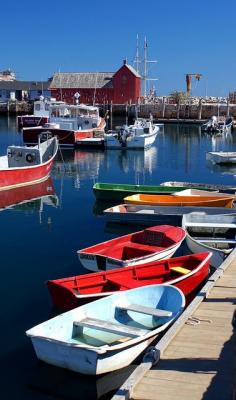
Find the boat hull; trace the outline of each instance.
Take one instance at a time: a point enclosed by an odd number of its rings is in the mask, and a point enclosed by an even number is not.
[[[186,238],[186,243],[189,249],[192,253],[196,253],[206,251],[210,251],[212,254],[210,264],[212,267],[217,269],[222,263],[224,261],[228,254],[225,253],[225,252],[218,249],[214,249],[213,247],[207,246],[200,242],[195,240],[187,233]]]
[[[207,159],[211,160],[213,163],[218,164],[235,164],[236,162],[236,152],[208,152],[207,155]]]
[[[24,127],[33,127],[42,125],[46,123],[48,123],[49,119],[50,118],[45,116],[43,117],[31,115],[26,115],[28,116],[18,116],[17,121],[19,130],[20,129]]]
[[[50,161],[42,165],[29,167],[11,169],[2,171],[0,169],[0,190],[10,189],[31,184],[35,184],[41,182],[46,179],[47,179],[50,174],[53,164],[53,158]]]
[[[125,143],[121,143],[114,135],[115,134],[106,134],[105,138],[104,143],[105,148],[110,149],[145,149],[151,147],[151,146],[155,141],[157,135],[157,131],[156,133],[145,135],[136,136],[129,141],[128,139]]]
[[[90,302],[119,291],[130,289],[136,287],[154,284],[162,284],[162,283],[174,285],[180,289],[186,297],[193,294],[207,277],[209,273],[209,260],[212,253],[200,253],[202,254],[191,255],[173,258],[164,261],[148,264],[144,264],[139,267],[129,267],[116,269],[111,271],[86,274],[72,277],[47,281],[47,286],[53,302],[57,309],[65,310],[69,310],[86,303]],[[172,272],[172,267],[177,266],[182,268],[187,274]],[[188,268],[188,272],[183,269]]]
[[[138,193],[149,194],[166,194],[166,195],[181,191],[186,188],[182,186],[176,187],[168,187],[157,185],[158,186],[143,185],[123,184],[101,183],[96,183],[93,187],[93,191],[95,196],[97,200],[114,201],[112,200],[121,201],[127,196]]]
[[[206,213],[208,215],[212,214],[231,215],[236,215],[236,209],[227,209],[223,207],[183,207],[161,206],[140,205],[122,204],[104,210],[103,212],[105,217],[107,221],[125,224],[136,224],[146,226],[150,226],[154,224],[171,224],[177,226],[181,226],[182,220],[182,216],[185,214],[197,211]]]
[[[32,338],[32,342],[37,358],[48,364],[67,369],[79,373],[90,375],[99,375],[123,368],[130,364],[141,354],[152,341],[156,339],[157,335],[154,336],[145,340],[134,346],[130,346],[118,352],[116,351],[103,355],[86,349],[80,348],[70,347],[67,345],[62,343],[58,344],[54,342],[44,340],[40,338]]]
[[[75,135],[76,133],[80,134],[81,139],[83,138],[92,137],[92,132],[78,131],[62,129],[54,128],[50,128],[37,127],[33,128],[27,128],[23,129],[23,139],[24,143],[31,145],[38,143],[38,136],[42,133],[49,132],[53,136],[57,136],[59,143],[60,146],[70,147],[74,147],[75,143]]]
[[[164,196],[152,195],[145,195],[139,194],[141,195],[135,195],[128,197],[124,198],[124,202],[128,204],[152,205],[167,206],[177,206],[181,207],[184,206],[207,207],[219,207],[232,208],[234,200],[235,200],[235,196],[230,197],[226,197],[218,198],[204,196],[200,200],[199,196],[168,196],[162,195]]]
[[[85,268],[91,271],[109,270],[120,267],[124,267],[128,266],[139,265],[145,262],[152,262],[164,259],[170,258],[176,252],[180,245],[179,243],[172,247],[157,253],[155,253],[149,256],[127,260],[117,260],[112,258],[106,257],[103,263],[101,265],[99,258],[95,255],[90,254],[78,253],[79,260],[84,267]]]
[[[161,186],[170,187],[175,187],[182,186],[186,188],[194,188],[206,190],[219,190],[219,192],[232,193],[234,194],[236,191],[236,187],[227,185],[222,185],[206,183],[194,183],[188,182],[174,181],[171,181],[167,182],[163,182],[160,184]]]
[[[74,309],[51,319],[34,327],[25,333],[31,338],[37,357],[47,363],[74,371],[86,374],[96,375],[116,370],[128,365],[155,339],[157,335],[168,327],[180,314],[184,310],[185,300],[183,293],[175,287],[164,285],[152,285],[121,292]],[[139,312],[130,309],[129,305],[138,306]],[[93,323],[88,326],[83,322],[89,320]],[[123,310],[123,303],[128,305],[127,310]],[[99,323],[102,323],[102,329],[99,328]]]

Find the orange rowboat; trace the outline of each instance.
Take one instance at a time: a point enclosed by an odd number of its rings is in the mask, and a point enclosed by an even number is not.
[[[183,196],[161,195],[154,195],[138,194],[133,195],[124,198],[124,202],[134,204],[150,205],[169,206],[185,206],[208,207],[218,207],[233,208],[233,203],[235,199],[235,195],[224,197],[225,196],[220,197],[212,196]]]

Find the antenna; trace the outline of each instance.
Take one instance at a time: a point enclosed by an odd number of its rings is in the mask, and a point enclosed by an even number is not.
[[[144,86],[144,97],[146,97],[147,93],[147,80],[159,80],[156,78],[148,78],[148,71],[147,64],[150,63],[157,63],[157,60],[155,60],[151,61],[147,59],[147,40],[145,36],[144,45],[144,72],[143,76]]]

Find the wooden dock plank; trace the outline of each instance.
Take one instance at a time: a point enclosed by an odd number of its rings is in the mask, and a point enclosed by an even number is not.
[[[167,332],[157,344],[156,349],[161,353],[161,360],[151,368],[151,362],[143,362],[132,374],[113,398],[115,400],[131,399],[136,400],[197,400],[231,400],[233,391],[233,375],[235,336],[232,325],[233,313],[236,307],[236,250],[234,250],[217,271],[211,276],[206,284],[190,305],[185,312]],[[193,322],[193,318],[200,322],[196,325],[189,325],[189,322]]]

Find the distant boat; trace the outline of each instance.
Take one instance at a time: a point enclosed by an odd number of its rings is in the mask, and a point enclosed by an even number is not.
[[[146,194],[172,194],[181,191],[185,189],[185,187],[180,185],[179,187],[172,187],[156,185],[140,185],[120,183],[101,183],[98,182],[93,185],[93,191],[97,200],[103,200],[107,201],[114,200],[119,201],[123,200],[127,196],[133,194],[139,193]],[[196,188],[197,190],[197,185]]]
[[[182,215],[197,211],[205,212],[207,214],[215,214],[228,215],[232,214],[236,215],[236,209],[230,209],[222,207],[189,207],[167,206],[145,205],[125,204],[121,204],[106,209],[103,211],[104,215],[108,221],[120,223],[125,224],[136,224],[141,225],[150,226],[154,224],[163,224],[182,225]]]
[[[224,185],[217,184],[203,183],[197,183],[177,181],[166,181],[168,182],[163,182],[160,184],[161,186],[170,187],[177,187],[181,186],[187,188],[196,188],[206,190],[217,190],[222,193],[233,193],[233,195],[236,191],[236,186]]]
[[[211,251],[212,255],[210,262],[213,267],[218,268],[230,252],[235,248],[236,242],[236,216],[208,215],[201,213],[195,212],[183,215],[182,226],[187,232],[186,241],[189,248],[194,254],[196,252]]]
[[[38,358],[50,364],[84,374],[97,375],[122,368],[130,364],[150,343],[178,317],[185,307],[185,298],[182,292],[176,287],[167,285],[150,285],[118,293],[76,308],[40,324],[27,331],[26,335],[30,337]]]
[[[90,270],[104,270],[113,269],[118,267],[136,265],[146,262],[150,262],[171,257],[185,238],[186,232],[181,228],[168,225],[158,225],[133,233],[103,242],[93,246],[79,250],[77,253],[80,261],[84,267]]]
[[[58,101],[51,99],[46,99],[42,96],[41,95],[39,100],[34,101],[34,110],[32,115],[21,115],[17,116],[17,120],[18,128],[20,129],[24,127],[30,127],[41,126],[49,122],[49,106],[52,105],[57,105],[66,104],[62,101]]]
[[[54,137],[55,134],[58,138],[60,146],[73,147],[82,139],[89,138],[93,138],[96,131],[103,132],[106,124],[104,118],[99,117],[99,108],[82,104],[71,105],[67,104],[56,104],[49,107],[50,116],[49,117],[49,122],[43,125],[30,128],[23,128],[23,138],[24,142],[31,145],[32,144],[37,143],[38,135],[48,130]]]
[[[137,118],[135,121],[134,125],[127,126],[123,126],[119,129],[121,130],[105,133],[104,138],[104,144],[106,148],[119,149],[144,149],[150,147],[154,142],[156,138],[158,132],[160,128],[157,124],[153,124],[152,119],[148,120]]]
[[[201,130],[208,133],[222,133],[226,132],[231,129],[231,128],[233,124],[233,118],[231,117],[227,117],[222,119],[218,118],[220,117],[212,116],[208,121],[201,126]]]
[[[170,205],[171,206],[185,206],[208,207],[221,207],[232,208],[234,200],[235,200],[235,196],[227,196],[227,197],[222,194],[222,197],[217,197],[210,194],[209,196],[184,196],[162,195],[155,195],[138,194],[130,196],[124,198],[125,203],[137,204],[166,206]]]
[[[84,274],[76,276],[48,281],[47,286],[54,304],[59,309],[68,310],[80,305],[117,292],[143,286],[155,284],[161,284],[165,283],[174,285],[183,291],[184,295],[187,296],[197,289],[202,282],[207,278],[209,271],[209,260],[212,254],[208,252],[191,255],[188,255],[130,267],[125,267],[103,272]]]
[[[42,142],[40,136],[38,145],[33,147],[19,146],[8,146],[7,151],[7,156],[0,156],[0,190],[11,189],[18,187],[37,183],[42,181],[48,177],[50,173],[58,148],[58,141],[56,137],[50,138],[46,134],[46,140]]]
[[[216,164],[235,164],[236,162],[236,152],[224,152],[220,151],[222,152],[208,152],[206,156],[206,158]]]

